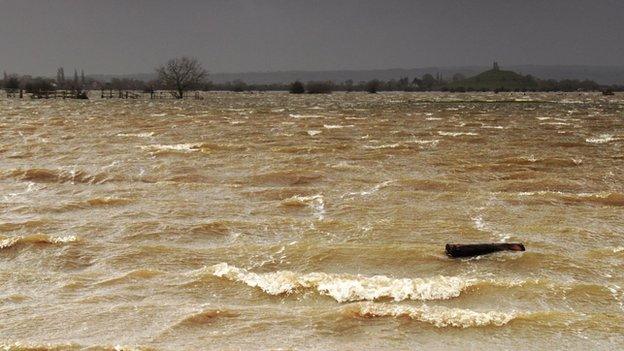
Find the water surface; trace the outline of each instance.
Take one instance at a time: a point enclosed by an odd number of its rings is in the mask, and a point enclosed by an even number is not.
[[[203,100],[96,100],[85,101],[0,99],[0,344],[9,350],[124,349],[187,350],[222,349],[314,349],[323,350],[547,348],[610,350],[624,346],[624,99],[593,94],[338,94],[319,96],[211,93]],[[526,253],[502,253],[476,259],[452,260],[443,255],[445,242],[521,241],[528,247]]]

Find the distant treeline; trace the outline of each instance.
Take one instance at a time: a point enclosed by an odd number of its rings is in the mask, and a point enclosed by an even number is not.
[[[488,91],[549,92],[560,91],[564,92],[583,91],[624,91],[624,85],[601,85],[591,80],[543,80],[528,76],[523,76],[511,86],[500,85],[474,84],[475,77],[467,78],[460,74],[456,74],[450,79],[445,79],[439,76],[435,77],[430,74],[426,74],[421,77],[412,78],[404,77],[387,81],[375,80],[354,82],[350,79],[342,82],[324,81],[297,82],[278,84],[248,84],[239,80],[223,83],[206,82],[197,85],[193,89],[203,91],[229,91],[234,92],[257,91],[288,91],[292,93],[329,93],[334,91],[351,92],[367,92],[374,93],[384,91],[403,91],[407,92],[430,91],[466,92],[477,91]],[[124,78],[114,78],[107,82],[94,79],[84,75],[83,71],[79,73],[75,70],[72,78],[65,78],[63,67],[58,69],[56,79],[43,77],[34,77],[27,75],[4,74],[3,78],[0,82],[0,86],[6,90],[23,90],[30,93],[45,91],[62,90],[80,91],[93,90],[140,91],[149,92],[168,89],[157,80],[147,81]]]

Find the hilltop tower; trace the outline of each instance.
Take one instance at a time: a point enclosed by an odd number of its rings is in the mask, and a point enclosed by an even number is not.
[[[500,70],[498,63],[499,62],[494,61],[493,64],[493,70],[497,71]]]

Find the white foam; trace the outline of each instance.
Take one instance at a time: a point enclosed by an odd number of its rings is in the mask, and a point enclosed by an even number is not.
[[[368,190],[357,192],[351,192],[344,195],[341,197],[356,196],[354,195],[366,196],[371,195],[375,193],[381,189],[386,187],[393,182],[395,182],[393,180],[389,180],[381,183],[375,185],[375,186]]]
[[[63,244],[70,243],[78,241],[78,237],[72,235],[59,237],[50,235],[42,234],[33,234],[29,235],[21,236],[6,237],[0,236],[0,249],[8,248],[15,245],[19,243],[40,243],[59,244]]]
[[[483,231],[486,229],[486,225],[481,214],[478,215],[472,218],[472,219],[476,229],[482,231]]]
[[[144,132],[142,133],[118,133],[117,136],[122,137],[138,137],[143,138],[152,137],[154,134],[154,132]]]
[[[170,151],[191,152],[198,151],[201,147],[203,143],[185,143],[183,144],[171,144],[167,145],[155,144],[153,145],[141,146],[141,149],[149,151]]]
[[[386,144],[375,146],[369,145],[365,145],[364,148],[367,149],[381,149],[396,148],[400,146],[402,144],[398,143],[393,143],[395,144]]]
[[[307,134],[311,136],[315,136],[322,133],[321,131],[317,130],[309,130],[308,129]]]
[[[601,144],[606,143],[613,141],[618,140],[618,138],[615,138],[613,135],[609,134],[602,134],[598,137],[586,138],[586,142],[589,143]]]
[[[202,269],[199,273],[207,273],[234,281],[245,283],[249,286],[259,288],[268,294],[275,295],[292,293],[299,289],[314,289],[321,294],[330,296],[339,302],[343,302],[363,300],[376,300],[382,298],[391,298],[396,301],[409,300],[443,300],[459,296],[464,289],[477,283],[476,279],[457,277],[440,276],[428,278],[396,279],[380,275],[370,277],[341,274],[316,273],[300,274],[289,271],[281,271],[266,273],[254,273],[225,263],[222,263]]]
[[[407,142],[421,145],[425,145],[436,146],[439,142],[441,140],[437,139],[427,140],[417,139],[415,138],[408,141]]]
[[[330,125],[324,124],[324,128],[329,129],[340,129],[348,127],[354,127],[354,125]]]
[[[453,137],[465,135],[466,136],[474,136],[478,135],[478,133],[470,132],[450,132],[438,131],[438,134],[444,136],[453,136]]]
[[[440,306],[430,306],[424,305],[416,307],[403,305],[374,303],[369,302],[367,303],[358,303],[355,312],[360,315],[371,317],[408,317],[423,322],[429,323],[439,328],[446,327],[457,327],[461,328],[491,326],[501,326],[506,324],[518,316],[516,312],[505,313],[496,311],[483,312],[479,312],[467,309],[451,308]]]

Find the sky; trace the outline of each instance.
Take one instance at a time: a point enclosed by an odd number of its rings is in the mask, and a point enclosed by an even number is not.
[[[12,73],[55,76],[56,67],[63,66],[66,72],[83,69],[86,73],[111,74],[147,73],[171,58],[185,55],[195,57],[212,73],[262,71],[369,69],[488,65],[495,59],[503,65],[530,64],[559,65],[624,65],[624,1],[618,0],[455,0],[420,1],[416,0],[254,0],[166,0],[0,0],[0,69]]]

